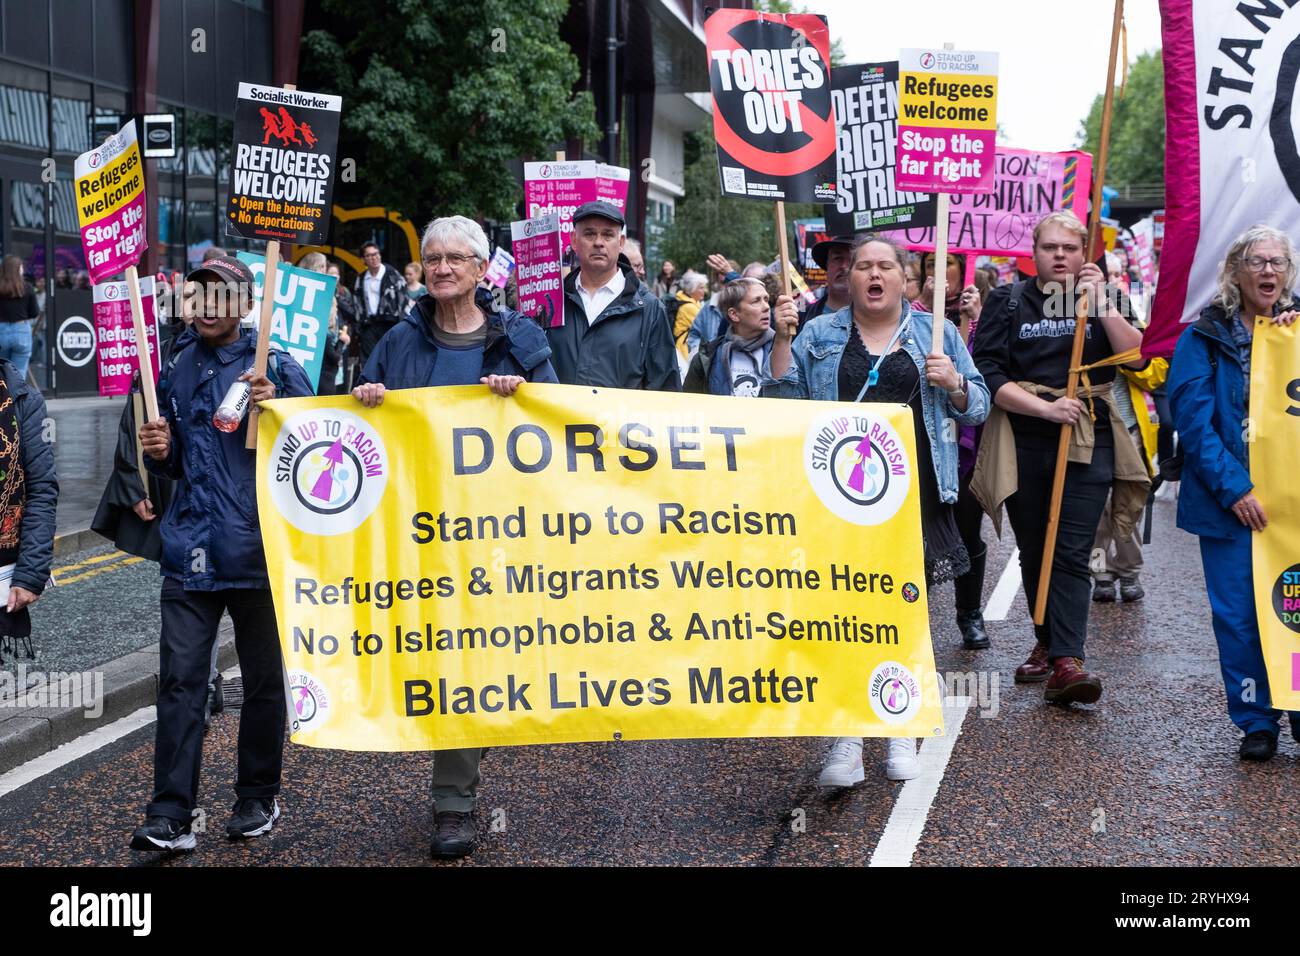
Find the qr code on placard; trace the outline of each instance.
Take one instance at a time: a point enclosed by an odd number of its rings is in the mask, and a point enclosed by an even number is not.
[[[722,169],[724,191],[729,192],[746,193],[745,169],[736,167],[724,167]]]

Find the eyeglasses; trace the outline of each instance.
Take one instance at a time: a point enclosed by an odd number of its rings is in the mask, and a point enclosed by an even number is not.
[[[1270,267],[1274,272],[1282,272],[1290,266],[1291,260],[1284,257],[1277,257],[1267,258],[1259,256],[1253,256],[1244,260],[1243,264],[1249,271],[1257,273],[1263,272],[1266,266]]]
[[[469,263],[476,260],[476,256],[460,254],[441,254],[427,256],[422,259],[425,268],[432,269],[438,268],[445,260],[450,268],[457,271],[461,270]]]

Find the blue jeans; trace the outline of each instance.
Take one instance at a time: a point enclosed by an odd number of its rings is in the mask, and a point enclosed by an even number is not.
[[[22,378],[26,378],[28,367],[32,352],[32,336],[30,323],[23,321],[0,322],[0,358],[6,359],[13,364]]]
[[[1200,544],[1206,583],[1230,718],[1243,733],[1264,730],[1276,736],[1281,712],[1272,707],[1257,621],[1252,569],[1252,532],[1243,526],[1231,539],[1200,537]],[[1300,712],[1289,712],[1293,737],[1300,739]]]

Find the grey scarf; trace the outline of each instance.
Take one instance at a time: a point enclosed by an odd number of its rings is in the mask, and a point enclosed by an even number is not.
[[[718,361],[725,363],[723,367],[728,370],[728,380],[734,383],[731,379],[731,359],[733,350],[737,349],[747,354],[754,364],[756,375],[762,370],[762,350],[774,339],[775,331],[770,325],[766,331],[749,339],[744,339],[736,335],[733,326],[729,326],[718,354]]]

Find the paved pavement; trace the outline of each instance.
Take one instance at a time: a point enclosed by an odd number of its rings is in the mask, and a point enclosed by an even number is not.
[[[47,402],[47,410],[55,425],[55,454],[60,483],[60,498],[57,513],[57,533],[61,535],[88,529],[111,470],[117,438],[117,428],[126,398],[56,398]]]
[[[1173,501],[1157,502],[1154,544],[1147,549],[1146,600],[1134,606],[1093,606],[1088,662],[1106,681],[1100,703],[1067,710],[1043,704],[1041,687],[1015,687],[1011,672],[1032,643],[1023,592],[990,628],[994,645],[988,652],[962,652],[950,617],[951,589],[933,594],[936,662],[958,688],[975,696],[955,740],[922,742],[930,779],[889,784],[875,765],[856,789],[829,794],[814,787],[824,742],[794,739],[609,743],[496,749],[486,757],[480,799],[480,849],[462,865],[543,864],[868,864],[877,854],[919,865],[1046,864],[1298,865],[1300,850],[1293,796],[1300,778],[1297,745],[1284,728],[1278,758],[1266,765],[1242,765],[1235,756],[1239,736],[1227,719],[1195,540],[1173,528]],[[194,854],[161,861],[131,853],[125,843],[149,795],[153,727],[145,710],[130,733],[65,763],[58,750],[39,765],[0,776],[0,864],[143,864],[157,866],[280,864],[424,865],[428,860],[430,755],[343,753],[287,745],[283,819],[270,836],[243,846],[219,837],[230,802],[238,712],[219,715],[207,739],[201,798],[211,828]],[[43,615],[68,621],[109,605],[94,589],[108,586],[117,600],[139,601],[139,621],[108,617],[83,627],[115,650],[146,637],[156,611],[156,582],[145,583],[145,568],[126,567],[72,583],[37,609],[38,653],[79,661],[77,646],[59,652]],[[987,596],[1011,553],[1009,541],[992,547]],[[925,820],[914,849],[906,824]],[[883,743],[867,742],[872,764],[883,756]]]

